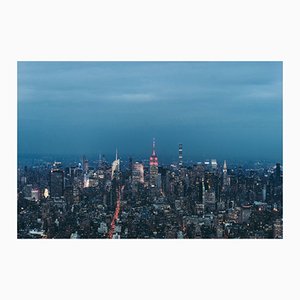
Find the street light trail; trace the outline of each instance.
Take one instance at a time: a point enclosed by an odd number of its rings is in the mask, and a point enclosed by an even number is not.
[[[117,203],[115,211],[113,218],[111,222],[111,226],[109,231],[108,238],[112,239],[115,228],[115,223],[118,218],[120,210],[121,195],[121,191],[123,191],[124,187],[123,185],[120,192],[120,189],[118,189],[117,196]]]

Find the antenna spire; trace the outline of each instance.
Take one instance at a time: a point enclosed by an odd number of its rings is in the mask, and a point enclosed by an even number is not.
[[[153,138],[153,144],[152,155],[155,155],[155,138]]]

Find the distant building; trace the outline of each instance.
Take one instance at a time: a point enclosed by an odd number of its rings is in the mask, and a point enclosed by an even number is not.
[[[281,168],[280,163],[276,163],[275,174],[275,185],[278,186],[282,184],[281,173]]]
[[[218,166],[217,164],[217,160],[215,159],[211,159],[211,167],[213,171],[216,171]]]
[[[153,139],[153,142],[152,153],[150,157],[150,183],[151,187],[155,187],[157,186],[158,168],[158,159],[156,155],[155,148],[155,139]]]
[[[72,233],[70,237],[70,239],[79,239],[80,237],[80,236],[77,231],[73,233]]]
[[[161,189],[162,185],[162,180],[160,172],[159,174],[158,172],[156,185],[158,189]]]
[[[108,228],[106,223],[105,222],[101,222],[99,227],[98,229],[98,233],[102,234],[106,234],[108,232]]]
[[[115,178],[119,172],[120,170],[120,159],[118,159],[118,153],[116,148],[116,157],[112,164],[112,168],[111,179]]]
[[[215,192],[213,191],[209,191],[205,190],[203,193],[203,203],[205,206],[206,207],[211,208],[209,209],[213,210],[215,209],[216,201]]]
[[[43,196],[44,198],[48,198],[49,196],[49,192],[48,188],[45,188],[44,191]]]
[[[179,167],[183,166],[183,148],[182,146],[184,145],[180,144],[179,145],[179,150],[178,163]]]
[[[223,188],[228,188],[226,187],[230,186],[230,178],[227,173],[227,164],[225,159],[223,167]]]
[[[216,231],[216,237],[219,238],[223,238],[224,236],[224,231],[222,227],[221,226],[217,226]]]
[[[242,205],[241,207],[240,222],[243,223],[248,223],[249,221],[249,219],[251,215],[251,207],[253,206],[249,205]]]
[[[62,167],[62,162],[56,161],[53,163],[53,169],[61,169]]]
[[[32,184],[27,184],[23,189],[24,197],[29,198],[31,198],[32,194]]]
[[[273,237],[276,238],[282,239],[283,237],[283,223],[281,219],[277,219],[274,224],[273,227]]]
[[[50,175],[50,196],[53,197],[59,197],[63,196],[64,192],[64,173],[62,170],[56,169],[52,169]]]
[[[83,186],[84,188],[88,188],[89,186],[89,178],[88,174],[84,174],[84,179]]]
[[[262,201],[265,202],[266,202],[267,190],[266,185],[264,185],[262,191]]]
[[[39,197],[40,199],[39,194],[39,190],[37,189],[33,189],[31,192],[31,196],[32,200],[37,201],[39,201]]]
[[[142,163],[141,163],[135,162],[137,163],[132,164],[132,182],[135,183],[144,183],[144,167]]]
[[[83,171],[86,175],[88,173],[89,167],[88,161],[84,155],[83,158]]]

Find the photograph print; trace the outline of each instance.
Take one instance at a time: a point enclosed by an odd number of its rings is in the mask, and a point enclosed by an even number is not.
[[[283,239],[283,188],[282,73],[283,63],[278,61],[96,61],[18,61],[17,66],[17,153],[17,239]]]

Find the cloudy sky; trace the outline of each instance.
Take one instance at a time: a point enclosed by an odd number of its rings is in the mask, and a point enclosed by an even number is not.
[[[198,160],[208,158],[257,160],[255,159],[282,160],[282,62],[18,62],[18,154],[105,154],[109,157],[118,148],[121,156],[148,157],[151,153],[152,137],[156,138],[158,155],[163,159],[174,159],[177,155],[179,143],[183,143],[185,159]]]

